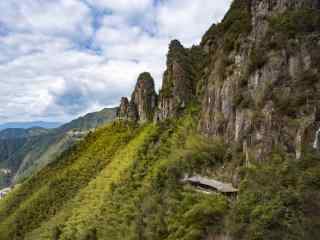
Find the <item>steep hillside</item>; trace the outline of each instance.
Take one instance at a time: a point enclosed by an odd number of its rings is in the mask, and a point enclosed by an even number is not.
[[[141,73],[130,99],[123,97],[117,112],[117,120],[89,135],[53,162],[16,187],[9,195],[0,202],[0,239],[109,240],[270,240],[278,239],[317,240],[320,235],[320,120],[319,115],[320,91],[320,0],[235,0],[222,22],[211,27],[204,36],[200,45],[187,49],[176,39],[170,43],[166,70],[163,77],[163,85],[158,96],[155,91],[153,77],[148,73]]]
[[[52,161],[64,151],[84,137],[88,132],[113,120],[116,115],[116,108],[110,108],[94,113],[90,113],[83,117],[74,120],[55,129],[32,128],[28,129],[7,129],[0,132],[0,167],[9,171],[0,173],[0,183],[0,187],[6,187],[12,180],[17,181],[29,176],[33,173]]]
[[[5,187],[9,185],[12,177],[19,167],[21,163],[20,159],[13,160],[16,153],[29,141],[34,138],[38,138],[42,135],[48,134],[49,131],[47,129],[39,128],[33,128],[29,129],[7,129],[0,131],[0,189]]]
[[[89,131],[105,124],[113,120],[116,116],[116,108],[111,108],[109,109],[103,109],[102,111],[91,113],[67,123],[56,129],[53,129],[48,135],[42,135],[38,138],[35,138],[25,144],[14,156],[13,160],[18,159],[21,161],[19,168],[14,178],[15,183],[21,179],[29,176],[34,172],[40,169],[55,159],[64,151],[87,135]]]

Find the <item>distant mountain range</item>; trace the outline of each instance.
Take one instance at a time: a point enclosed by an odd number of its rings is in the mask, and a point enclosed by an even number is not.
[[[44,128],[49,129],[56,128],[62,125],[62,123],[56,122],[35,121],[34,121],[32,122],[10,122],[2,124],[0,124],[0,131],[5,129],[14,128],[24,129],[35,128]]]
[[[6,170],[1,172],[0,173],[0,188],[8,186],[12,180],[18,181],[19,179],[27,177],[35,171],[39,170],[44,166],[52,161],[76,142],[82,139],[90,131],[100,126],[113,120],[116,116],[116,108],[108,108],[98,112],[91,113],[60,126],[59,123],[38,122],[20,123],[10,123],[0,126],[2,127],[6,126],[7,128],[2,130],[2,132],[0,127],[0,170]]]
[[[8,128],[0,131],[0,139],[11,139],[26,138],[33,137],[48,133],[50,130],[50,129],[39,127],[33,127],[31,128],[26,129],[22,128]]]
[[[320,240],[320,0],[233,0],[232,6],[222,21],[212,26],[203,37],[201,43],[187,49],[176,39],[170,43],[161,88],[157,94],[151,73],[141,73],[129,99],[123,96],[117,112],[117,121],[91,132],[91,129],[115,118],[115,108],[89,115],[27,141],[18,151],[14,151],[9,163],[20,163],[14,179],[18,182],[4,199],[0,201],[0,240],[224,240]],[[181,1],[181,8],[186,1]]]

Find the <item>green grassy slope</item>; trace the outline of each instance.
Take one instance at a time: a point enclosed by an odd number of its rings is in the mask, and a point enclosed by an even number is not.
[[[157,124],[150,123],[142,126],[133,126],[127,123],[112,124],[91,134],[87,138],[72,149],[64,153],[59,159],[19,186],[4,200],[0,202],[0,239],[7,240],[33,239],[42,240],[144,240],[199,240],[224,236],[227,232],[237,239],[318,239],[320,218],[319,211],[320,187],[319,156],[311,151],[302,162],[293,161],[280,151],[274,153],[267,162],[254,164],[248,168],[244,168],[242,156],[237,152],[237,147],[224,144],[220,139],[207,139],[196,134],[196,113],[181,118]],[[220,194],[204,194],[182,184],[181,179],[185,174],[202,174],[230,182],[236,171],[239,178],[241,190],[238,199],[232,200]]]
[[[115,119],[116,112],[116,108],[110,108],[108,109],[104,109],[98,112],[91,113],[67,123],[56,129],[51,130],[46,134],[30,139],[11,157],[10,161],[21,163],[14,178],[15,183],[29,176],[57,158],[62,152],[66,150],[79,140],[69,132],[75,130],[82,132],[84,136],[87,131],[101,126]]]
[[[181,164],[180,158],[190,137],[194,135],[195,123],[189,116],[178,121],[166,122],[159,125],[150,124],[136,128],[122,124],[111,125],[92,134],[78,146],[64,154],[55,164],[51,164],[32,178],[16,188],[0,205],[0,239],[140,239],[139,234],[145,235],[147,239],[162,239],[166,236],[175,239],[180,239],[184,236],[195,237],[204,235],[208,231],[207,224],[213,222],[217,225],[209,231],[215,231],[222,226],[222,214],[227,210],[227,200],[222,196],[210,196],[199,194],[188,189],[184,189],[179,180],[183,172],[194,168],[194,164]],[[188,218],[198,218],[202,221],[198,223],[189,222]],[[223,158],[225,154],[223,149],[220,156],[215,155],[216,160]],[[147,221],[147,225],[139,221]],[[205,216],[200,215],[205,210]],[[166,215],[164,211],[169,211]]]
[[[115,126],[111,125],[99,130],[95,133],[88,136],[85,141],[65,153],[58,159],[56,163],[51,165],[20,186],[15,189],[5,200],[1,202],[0,219],[1,224],[0,229],[0,239],[18,239],[31,229],[36,227],[43,221],[54,215],[58,210],[82,188],[109,162],[114,155],[124,144],[128,142],[134,133],[133,129],[120,125]],[[112,131],[113,135],[105,134]]]

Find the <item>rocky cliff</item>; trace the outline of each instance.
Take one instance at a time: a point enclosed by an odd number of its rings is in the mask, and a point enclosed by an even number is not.
[[[272,240],[277,239],[318,240],[320,233],[320,113],[319,109],[320,27],[319,1],[305,0],[235,0],[230,10],[221,23],[213,25],[204,36],[199,46],[185,48],[177,40],[171,41],[162,88],[157,96],[155,92],[153,79],[148,72],[140,75],[130,100],[123,98],[117,113],[119,120],[95,131],[12,191],[0,205],[0,239],[32,240],[37,239],[100,239],[125,240],[129,239],[176,240]],[[86,121],[79,120],[70,125],[87,126]],[[221,191],[223,185],[234,186],[232,191]],[[145,124],[127,124],[127,120]],[[192,181],[192,176],[198,176],[199,181]]]
[[[319,99],[319,53],[320,49],[319,26],[319,1],[296,1],[292,0],[280,1],[235,1],[229,13],[221,24],[213,27],[204,38],[201,45],[208,54],[210,59],[210,67],[205,79],[206,85],[206,90],[202,100],[202,111],[200,123],[201,131],[208,135],[221,135],[229,142],[235,142],[243,146],[243,150],[248,158],[261,159],[269,153],[273,147],[278,146],[300,158],[304,147],[312,146],[320,123],[318,107]],[[231,25],[226,24],[233,19],[234,15],[241,16],[241,23],[233,21]],[[224,32],[224,40],[217,38],[216,32]],[[229,35],[236,37],[230,46],[228,40]],[[241,32],[237,34],[241,26]]]
[[[169,45],[169,51],[167,57],[166,69],[163,75],[162,86],[158,96],[155,91],[154,86],[154,81],[150,74],[151,73],[143,73],[139,76],[134,90],[131,96],[130,103],[126,97],[121,98],[121,101],[118,112],[118,118],[141,122],[154,120],[155,121],[161,121],[169,118],[178,117],[182,115],[186,107],[197,98],[197,85],[199,77],[202,73],[206,57],[205,53],[200,46],[194,46],[190,49],[186,48],[177,40],[173,40]]]
[[[142,122],[151,121],[154,115],[157,102],[157,95],[155,91],[154,79],[152,77],[149,73],[145,72],[140,74],[137,81],[135,88],[131,96],[130,102],[126,97],[121,98],[121,103],[117,114],[118,118],[126,120],[137,121]]]
[[[153,87],[153,80],[149,87],[145,87],[151,94],[149,98],[143,94],[145,81],[138,82],[129,105],[126,101],[121,105],[126,109],[131,108],[131,119],[145,121],[150,119],[152,114],[146,115],[154,110],[155,120],[161,120],[179,116],[192,101],[201,101],[201,114],[199,124],[199,130],[207,136],[222,136],[226,142],[235,143],[242,147],[248,162],[251,158],[261,160],[277,146],[299,159],[305,148],[314,146],[318,148],[317,131],[320,126],[320,113],[318,108],[320,99],[319,90],[320,66],[320,39],[319,0],[284,0],[280,1],[260,0],[234,0],[230,10],[221,23],[212,26],[204,36],[200,45],[186,50],[179,41],[175,40],[170,43],[167,59],[167,68],[164,74],[162,88],[159,93],[157,109],[154,107],[156,98]]]
[[[196,72],[196,64],[193,60],[193,56],[195,55],[196,48],[190,49],[185,49],[182,45],[178,40],[173,40],[169,46],[169,52],[167,56],[167,68],[164,73],[163,78],[162,89],[160,90],[159,97],[158,109],[156,115],[156,120],[163,120],[167,118],[179,116],[190,101],[192,101],[195,95],[196,85],[195,70]]]

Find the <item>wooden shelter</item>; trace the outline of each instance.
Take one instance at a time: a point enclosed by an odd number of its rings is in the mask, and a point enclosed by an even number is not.
[[[190,177],[185,177],[182,182],[188,183],[193,186],[197,187],[197,188],[206,192],[218,192],[228,196],[233,196],[237,195],[238,189],[234,188],[232,184],[230,183],[224,183],[216,180],[203,177],[199,176],[194,176]]]

